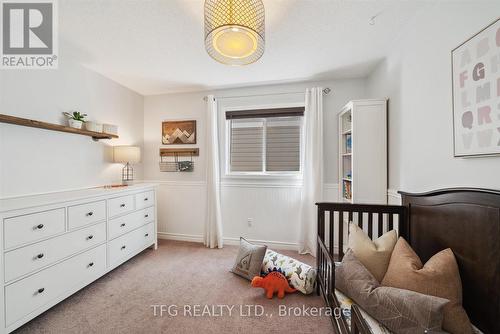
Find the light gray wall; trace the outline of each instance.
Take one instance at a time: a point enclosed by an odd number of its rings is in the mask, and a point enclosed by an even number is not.
[[[417,191],[424,191],[443,187],[464,186],[493,188],[500,189],[500,157],[478,158],[453,158],[451,56],[451,50],[498,18],[500,7],[500,1],[479,1],[471,3],[441,1],[427,11],[421,13],[408,25],[408,29],[402,32],[399,39],[394,44],[392,50],[383,63],[378,66],[367,82],[367,92],[370,97],[389,97],[389,187],[394,190]]]
[[[54,123],[62,124],[66,122],[61,112],[73,109],[89,114],[89,119],[118,125],[120,139],[94,142],[90,137],[6,124],[0,124],[0,197],[5,197],[94,186],[120,181],[122,165],[111,163],[112,155],[111,145],[143,145],[143,100],[142,96],[71,61],[72,57],[66,54],[61,49],[59,70],[0,70],[0,111],[4,114]],[[142,169],[140,164],[135,167],[138,179],[142,177]]]

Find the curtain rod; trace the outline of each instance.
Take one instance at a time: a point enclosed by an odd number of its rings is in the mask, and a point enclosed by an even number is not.
[[[262,96],[281,95],[301,94],[302,94],[305,92],[303,91],[299,92],[291,92],[275,93],[259,94],[247,95],[235,96],[217,97],[217,99],[224,99],[237,98],[256,97]],[[331,91],[331,89],[327,87],[323,89],[323,93],[325,94],[329,94]],[[203,98],[206,102],[207,96],[204,96]]]

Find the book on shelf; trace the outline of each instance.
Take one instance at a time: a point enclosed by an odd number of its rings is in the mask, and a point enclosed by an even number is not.
[[[351,134],[347,134],[346,137],[346,152],[344,153],[351,153],[352,151],[352,136]]]
[[[352,199],[352,193],[351,186],[351,182],[349,181],[344,180],[343,183],[343,196],[344,198],[349,200]]]

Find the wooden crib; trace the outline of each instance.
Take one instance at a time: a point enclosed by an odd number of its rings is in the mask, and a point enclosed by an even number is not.
[[[318,209],[317,264],[318,268],[317,285],[318,294],[323,296],[327,305],[332,308],[341,307],[335,295],[335,270],[334,261],[341,261],[344,255],[348,223],[353,222],[365,230],[371,238],[375,238],[394,228],[398,229],[398,234],[406,239],[424,263],[436,253],[446,248],[451,248],[455,254],[461,275],[463,290],[463,305],[474,325],[486,334],[500,333],[500,275],[500,191],[483,189],[456,188],[438,190],[420,194],[414,194],[401,192],[403,206],[335,203],[317,203]],[[351,307],[351,328],[349,328],[344,316],[336,317],[334,312],[332,319],[335,333],[347,334],[352,333],[370,334],[369,330],[357,304]]]

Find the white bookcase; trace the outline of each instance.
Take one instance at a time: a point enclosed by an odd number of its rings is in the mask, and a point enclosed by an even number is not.
[[[339,200],[348,203],[387,204],[387,101],[383,99],[371,99],[351,101],[341,110],[338,116],[339,132]]]

